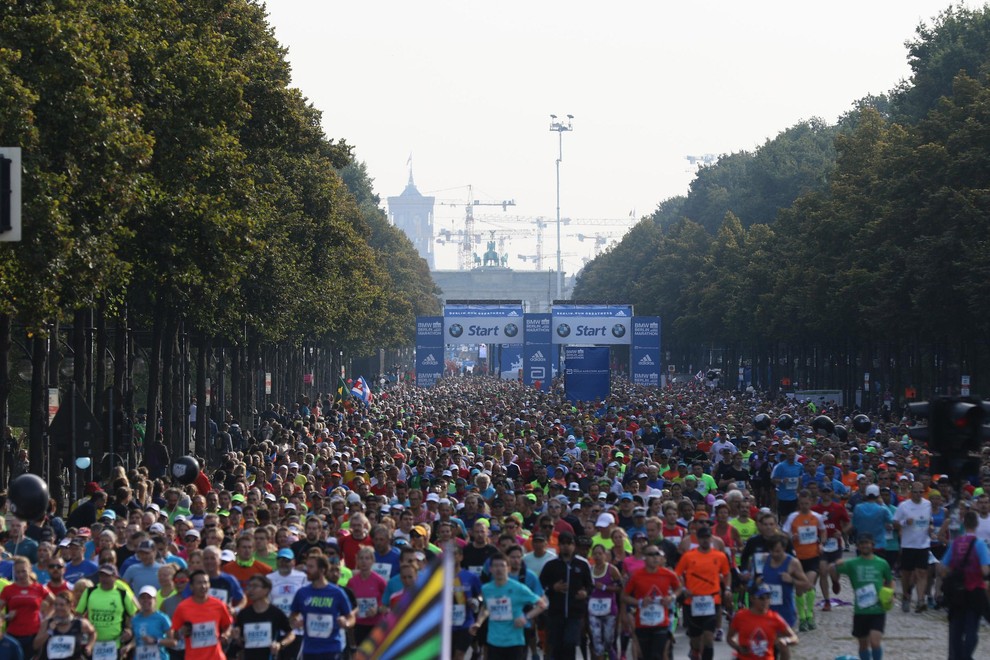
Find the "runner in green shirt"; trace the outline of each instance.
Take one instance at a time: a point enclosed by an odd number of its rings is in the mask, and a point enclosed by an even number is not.
[[[111,564],[102,564],[98,571],[99,585],[83,592],[76,609],[77,614],[84,614],[94,626],[97,634],[97,642],[93,652],[93,660],[116,660],[119,646],[130,642],[132,635],[129,625],[129,620],[137,611],[137,605],[132,596],[124,589],[117,585],[117,568]]]
[[[891,570],[887,561],[874,555],[874,541],[871,534],[859,534],[857,545],[859,557],[841,560],[831,566],[833,584],[838,588],[838,575],[843,574],[849,577],[854,593],[854,611],[852,635],[858,639],[860,658],[864,660],[882,660],[883,653],[881,645],[885,626],[886,609],[884,596],[892,597],[892,591],[885,595],[883,589],[893,590],[893,580]]]

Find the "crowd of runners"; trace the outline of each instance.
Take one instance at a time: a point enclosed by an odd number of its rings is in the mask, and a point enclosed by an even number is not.
[[[455,377],[427,390],[398,384],[377,395],[371,405],[321,396],[267,409],[256,429],[245,429],[217,464],[205,464],[192,484],[171,483],[157,468],[116,469],[105,481],[89,483],[70,513],[30,525],[8,516],[0,583],[5,632],[0,651],[56,659],[210,660],[233,655],[249,660],[348,659],[436,556],[455,553],[452,657],[569,660],[580,650],[586,658],[712,658],[715,641],[725,640],[742,659],[783,657],[822,616],[849,616],[831,605],[840,596],[852,602],[851,630],[862,660],[881,660],[886,611],[896,606],[911,614],[951,605],[952,658],[971,658],[976,644],[990,563],[990,447],[960,493],[959,507],[947,476],[932,473],[928,450],[910,440],[905,419],[874,415],[865,433],[848,425],[854,412],[811,402],[704,388],[694,383],[647,391],[616,380],[609,401],[581,404],[505,381]],[[939,581],[963,569],[966,602],[941,603]],[[849,429],[840,434],[810,423],[823,413]]]

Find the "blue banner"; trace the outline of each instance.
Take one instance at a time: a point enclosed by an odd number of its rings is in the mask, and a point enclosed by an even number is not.
[[[551,314],[547,313],[525,314],[524,320],[525,330],[525,338],[523,358],[524,384],[545,391],[549,391],[554,372],[558,348],[551,343]]]
[[[524,344],[523,309],[521,304],[452,304],[444,306],[443,329],[444,343],[453,344],[507,344],[520,345]]]
[[[632,324],[632,346],[630,354],[630,372],[633,385],[652,387],[659,387],[661,371],[660,342],[660,317],[633,317]]]
[[[416,317],[416,356],[415,371],[416,385],[424,387],[430,387],[436,384],[442,376],[445,368],[444,353],[444,319],[439,316]]]
[[[554,305],[552,311],[552,340],[554,344],[613,345],[630,345],[632,337],[631,327],[632,315],[632,307],[628,305]]]
[[[499,373],[502,380],[521,380],[523,369],[523,346],[519,345],[502,345],[499,352],[500,354]]]
[[[569,401],[590,401],[601,402],[610,395],[610,349],[606,347],[569,347],[564,348],[565,372],[565,393]]]

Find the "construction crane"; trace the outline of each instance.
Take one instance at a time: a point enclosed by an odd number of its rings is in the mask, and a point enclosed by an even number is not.
[[[474,207],[485,206],[501,207],[504,212],[510,206],[515,206],[515,200],[489,201],[474,199],[472,185],[467,185],[468,193],[466,202],[439,202],[440,205],[459,206],[463,205],[465,209],[465,218],[463,232],[460,236],[460,240],[458,252],[458,265],[460,270],[469,270],[473,264],[473,246],[475,241],[480,242],[480,235],[476,236],[474,212]],[[451,236],[457,232],[449,232]]]

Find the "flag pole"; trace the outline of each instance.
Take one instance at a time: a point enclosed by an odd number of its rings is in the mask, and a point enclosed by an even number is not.
[[[449,540],[444,550],[444,584],[442,598],[442,610],[443,614],[442,627],[441,660],[451,660],[452,656],[453,636],[453,587],[456,576],[456,568],[454,564],[454,542]]]

